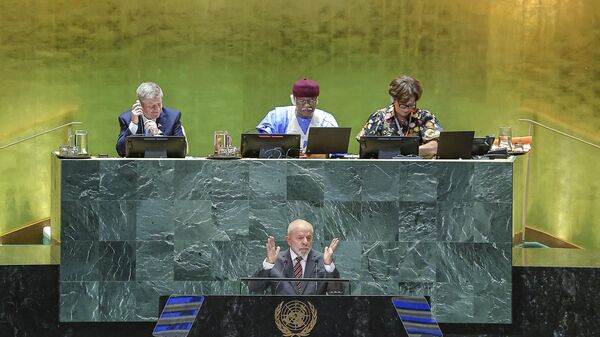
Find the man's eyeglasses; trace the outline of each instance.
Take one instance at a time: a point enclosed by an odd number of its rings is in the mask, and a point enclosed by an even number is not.
[[[307,104],[305,103],[313,104],[317,103],[317,98],[311,97],[313,98],[306,98],[302,97],[300,98],[296,98],[296,102],[299,104]]]

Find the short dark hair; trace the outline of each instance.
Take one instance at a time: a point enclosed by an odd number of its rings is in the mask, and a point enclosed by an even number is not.
[[[405,102],[414,96],[415,102],[418,101],[422,94],[422,88],[420,82],[416,79],[406,75],[402,75],[401,77],[395,79],[390,82],[388,92],[391,97],[400,102]]]

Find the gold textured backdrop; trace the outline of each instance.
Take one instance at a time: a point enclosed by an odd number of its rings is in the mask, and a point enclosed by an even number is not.
[[[214,129],[228,129],[238,144],[241,131],[251,130],[271,107],[288,104],[291,82],[305,76],[317,79],[321,85],[320,107],[334,114],[341,126],[351,126],[355,134],[369,114],[389,102],[385,88],[393,77],[406,73],[421,79],[425,93],[419,104],[435,113],[446,130],[474,129],[478,135],[495,134],[499,126],[510,125],[518,135],[527,133],[527,125],[516,121],[520,118],[530,118],[600,144],[600,71],[597,61],[600,57],[600,2],[595,0],[395,1],[386,0],[280,1],[264,0],[232,1],[7,1],[0,2],[0,107],[1,111],[0,146],[72,120],[82,121],[88,131],[91,153],[115,155],[114,146],[118,132],[117,115],[133,104],[136,86],[144,80],[156,81],[164,88],[166,105],[182,110],[192,155],[203,156],[209,153]],[[588,248],[600,248],[600,178],[600,150],[536,128],[531,167],[528,224]],[[0,234],[49,215],[50,193],[50,152],[66,141],[64,130],[0,151]],[[518,179],[517,194],[522,190],[522,180]],[[350,151],[357,152],[356,143],[352,141]]]

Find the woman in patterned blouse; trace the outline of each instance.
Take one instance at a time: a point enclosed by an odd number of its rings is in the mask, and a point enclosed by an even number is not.
[[[357,141],[362,136],[419,136],[420,142],[419,153],[420,157],[431,158],[437,153],[437,140],[442,129],[436,117],[428,111],[416,107],[416,103],[422,95],[422,88],[419,81],[409,76],[404,75],[391,81],[388,91],[392,99],[392,104],[384,108],[378,110],[371,114],[364,126],[357,136]]]

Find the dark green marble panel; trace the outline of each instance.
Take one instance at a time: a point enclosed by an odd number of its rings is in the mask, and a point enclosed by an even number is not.
[[[499,164],[495,163],[480,163],[474,167],[473,182],[473,193],[474,199],[484,202],[500,202],[511,203],[513,195],[512,194],[513,185],[512,174],[512,167],[510,163]]]
[[[347,202],[339,201],[325,201],[323,207],[323,222],[324,240],[331,240],[334,238],[338,238],[343,241],[361,241],[363,237],[361,230],[362,211],[361,206],[362,203],[358,201],[351,201]]]
[[[174,195],[174,161],[169,161],[153,160],[151,161],[139,161],[137,169],[138,177],[138,186],[136,194],[139,200],[172,200]]]
[[[173,280],[174,260],[174,247],[173,242],[167,241],[142,241],[138,240],[136,247],[136,281],[149,280]]]
[[[363,202],[361,211],[362,215],[359,232],[362,233],[362,239],[365,241],[379,240],[386,241],[397,241],[399,233],[399,223],[398,219],[399,215],[398,202],[388,201],[369,201],[367,202]]]
[[[473,205],[473,224],[474,242],[487,242],[512,243],[512,203],[485,203],[475,202]]]
[[[136,301],[133,290],[136,282],[99,282],[99,311],[100,321],[112,322],[127,321],[135,321],[136,319],[135,313]]]
[[[213,174],[213,162],[208,160],[196,161],[181,160],[175,162],[175,172],[173,181],[175,196],[175,200],[210,200],[210,185]]]
[[[98,201],[99,240],[104,241],[115,241],[136,240],[137,209],[137,202],[133,201],[117,200],[119,201]]]
[[[98,243],[98,253],[99,259],[97,265],[97,267],[101,281],[128,281],[135,280],[136,272],[136,241],[102,241]]]
[[[99,292],[99,282],[60,282],[59,286],[60,296],[59,317],[60,321],[67,322],[89,322],[100,321]]]
[[[139,175],[138,170],[138,165],[139,161],[131,160],[107,161],[99,161],[100,165],[99,170],[100,179],[99,186],[99,199],[104,200],[139,200],[139,183],[138,179]]]
[[[432,311],[438,321],[443,322],[454,322],[458,321],[465,322],[474,322],[474,310],[474,285],[467,283],[439,282],[435,284],[432,299]]]
[[[179,281],[191,281],[214,280],[211,267],[212,263],[212,256],[213,250],[212,245],[208,242],[189,241],[181,240],[176,240],[174,246],[174,280]]]
[[[247,200],[249,193],[249,171],[248,162],[242,161],[215,161],[213,164],[213,173],[210,184],[211,200]]]
[[[472,193],[474,164],[470,162],[466,162],[462,163],[458,162],[449,162],[444,164],[437,163],[439,171],[437,195],[439,201],[471,201],[473,198]]]
[[[438,198],[438,188],[441,166],[436,163],[427,161],[420,162],[418,161],[408,161],[399,163],[399,169],[402,173],[401,175],[403,179],[400,180],[400,184],[399,201],[435,202]]]
[[[214,201],[211,206],[212,208],[216,226],[219,232],[224,234],[224,238],[218,238],[210,239],[217,241],[243,239],[249,239],[249,215],[250,209],[248,200],[230,200],[228,201]]]
[[[362,165],[361,175],[362,187],[360,191],[361,201],[399,201],[400,183],[399,162],[388,161],[374,162],[372,161]],[[402,173],[403,177],[406,173]]]
[[[442,242],[437,243],[438,249],[436,259],[436,282],[457,283],[467,283],[471,282],[474,265],[474,244],[468,243]]]
[[[342,278],[347,278],[353,280],[360,280],[362,268],[361,263],[362,257],[361,242],[355,241],[344,241],[343,244],[339,245],[335,252],[335,259],[334,263],[339,271]],[[328,244],[330,242],[324,241]]]
[[[227,239],[226,233],[221,229],[217,228],[213,215],[213,203],[209,200],[181,200],[173,202],[172,212],[174,219],[174,240],[195,240],[199,242],[209,242],[213,240],[223,240]],[[154,226],[155,229],[160,230],[160,227]],[[169,223],[169,219],[163,219]]]
[[[249,198],[252,200],[261,200],[265,199],[270,200],[285,200],[287,197],[287,166],[278,161],[264,161],[254,161],[249,164]]]
[[[324,201],[324,191],[323,162],[288,161],[287,164],[287,200],[301,200],[315,202],[319,203]]]
[[[95,201],[64,201],[61,205],[61,222],[62,226],[61,239],[63,242],[77,240],[91,240],[95,241],[99,240],[99,226],[98,203]]]
[[[419,241],[423,241],[432,242],[437,240],[440,229],[437,217],[438,209],[438,204],[431,202],[399,202],[399,228],[398,241],[408,242]]]
[[[212,263],[211,267],[213,271],[214,280],[220,280],[235,281],[242,277],[249,277],[253,272],[257,265],[251,265],[247,262],[251,260],[251,256],[255,256],[254,260],[263,260],[258,256],[265,256],[264,242],[239,240],[234,241],[213,241]]]
[[[99,161],[88,161],[66,160],[62,162],[62,170],[61,174],[63,178],[61,184],[61,199],[67,201],[94,200],[99,197],[99,183],[100,179],[99,170]]]
[[[99,270],[97,266],[99,262],[99,241],[81,241],[63,241],[61,244],[61,260],[60,281],[97,281],[100,279]]]
[[[287,235],[287,206],[285,201],[267,200],[255,200],[250,201],[249,220],[249,239],[262,241],[266,240],[268,236],[273,236],[280,240]]]
[[[345,201],[360,200],[360,194],[362,183],[362,167],[353,162],[334,161],[329,163],[328,164],[327,169],[322,170],[322,175],[324,179],[324,199],[327,201]]]
[[[437,265],[437,258],[438,254],[437,247],[437,243],[429,242],[418,242],[400,242],[398,246],[398,257],[399,261],[397,265],[398,272],[398,276],[396,279],[402,282],[422,282],[427,283],[436,281]]]
[[[160,240],[173,241],[174,236],[176,215],[174,206],[175,202],[171,200],[146,200],[142,201],[139,201],[136,214],[136,240]]]
[[[440,228],[437,239],[442,242],[446,241],[451,242],[473,242],[475,234],[475,214],[474,203],[469,201],[445,201],[438,203],[439,210],[437,214],[437,221],[440,226]],[[486,218],[489,215],[485,214]]]

